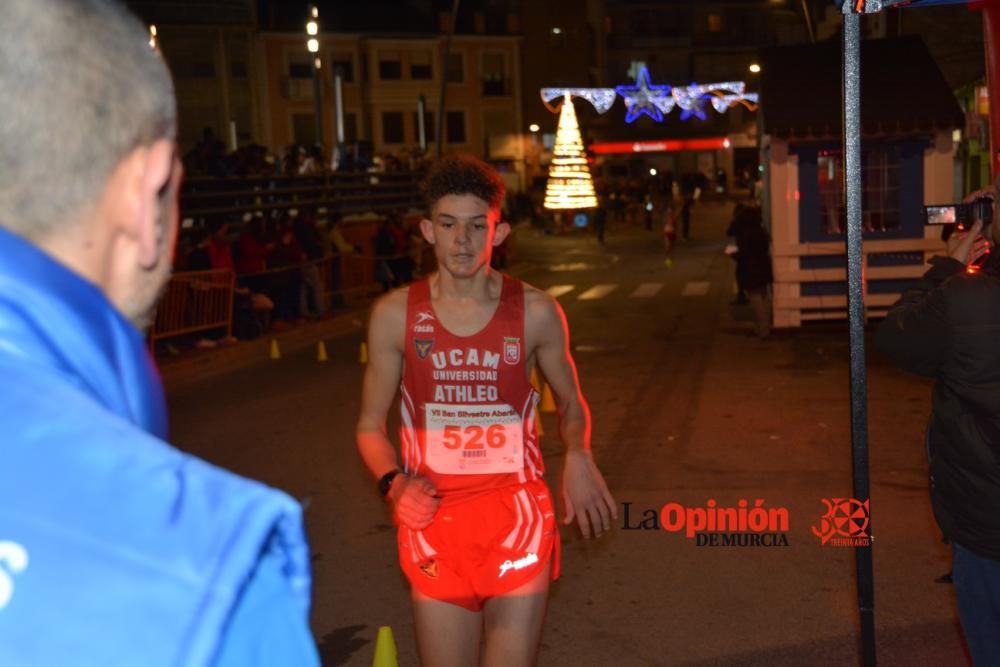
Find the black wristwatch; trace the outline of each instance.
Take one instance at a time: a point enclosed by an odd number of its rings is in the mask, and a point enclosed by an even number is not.
[[[391,489],[393,481],[397,475],[402,474],[402,470],[395,469],[388,472],[378,480],[378,489],[381,496],[385,497]]]

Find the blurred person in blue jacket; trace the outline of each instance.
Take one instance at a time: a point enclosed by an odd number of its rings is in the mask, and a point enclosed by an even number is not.
[[[164,397],[140,333],[151,323],[157,297],[167,282],[178,223],[177,194],[181,171],[175,145],[176,109],[171,78],[163,61],[148,45],[146,28],[112,0],[4,0],[0,8],[0,91],[5,101],[0,123],[0,459],[0,665],[99,667],[319,665],[308,623],[310,588],[309,556],[299,505],[286,495],[189,457],[167,444]]]

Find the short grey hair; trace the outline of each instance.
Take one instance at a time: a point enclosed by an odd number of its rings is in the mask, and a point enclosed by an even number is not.
[[[95,204],[113,170],[133,149],[164,138],[173,140],[176,134],[176,104],[171,76],[162,58],[150,48],[147,28],[116,0],[1,0],[0,5],[0,225],[34,241],[77,219]]]

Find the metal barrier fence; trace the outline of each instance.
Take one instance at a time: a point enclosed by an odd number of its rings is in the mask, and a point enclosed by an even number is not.
[[[156,318],[149,334],[149,344],[155,353],[155,342],[168,338],[216,329],[224,329],[227,337],[232,335],[234,304],[237,287],[248,288],[253,292],[262,293],[273,297],[275,285],[282,283],[282,278],[294,272],[298,277],[306,265],[316,265],[323,290],[322,297],[329,308],[335,297],[354,295],[368,295],[378,292],[383,287],[375,279],[376,266],[380,259],[373,256],[356,254],[343,254],[292,266],[251,274],[236,275],[230,270],[179,272],[173,275],[158,306]],[[385,258],[390,261],[407,257],[412,260],[415,275],[428,273],[436,267],[432,247],[425,244],[416,253]]]
[[[177,273],[171,278],[157,308],[156,318],[148,336],[150,346],[155,350],[155,343],[164,338],[213,329],[224,328],[227,336],[231,335],[235,279],[234,272],[227,270],[209,270]]]

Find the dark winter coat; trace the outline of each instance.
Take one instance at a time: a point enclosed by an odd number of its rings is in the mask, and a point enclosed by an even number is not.
[[[928,437],[931,497],[935,516],[944,534],[952,541],[981,556],[1000,561],[1000,253],[995,253],[979,273],[969,274],[962,263],[952,258],[934,257],[931,267],[915,287],[906,291],[890,311],[876,333],[876,343],[880,351],[903,369],[936,379]]]
[[[774,281],[770,253],[770,238],[766,230],[762,227],[760,209],[753,207],[739,207],[727,233],[735,238],[737,248],[736,259],[736,282],[742,290],[751,290],[764,288]]]

